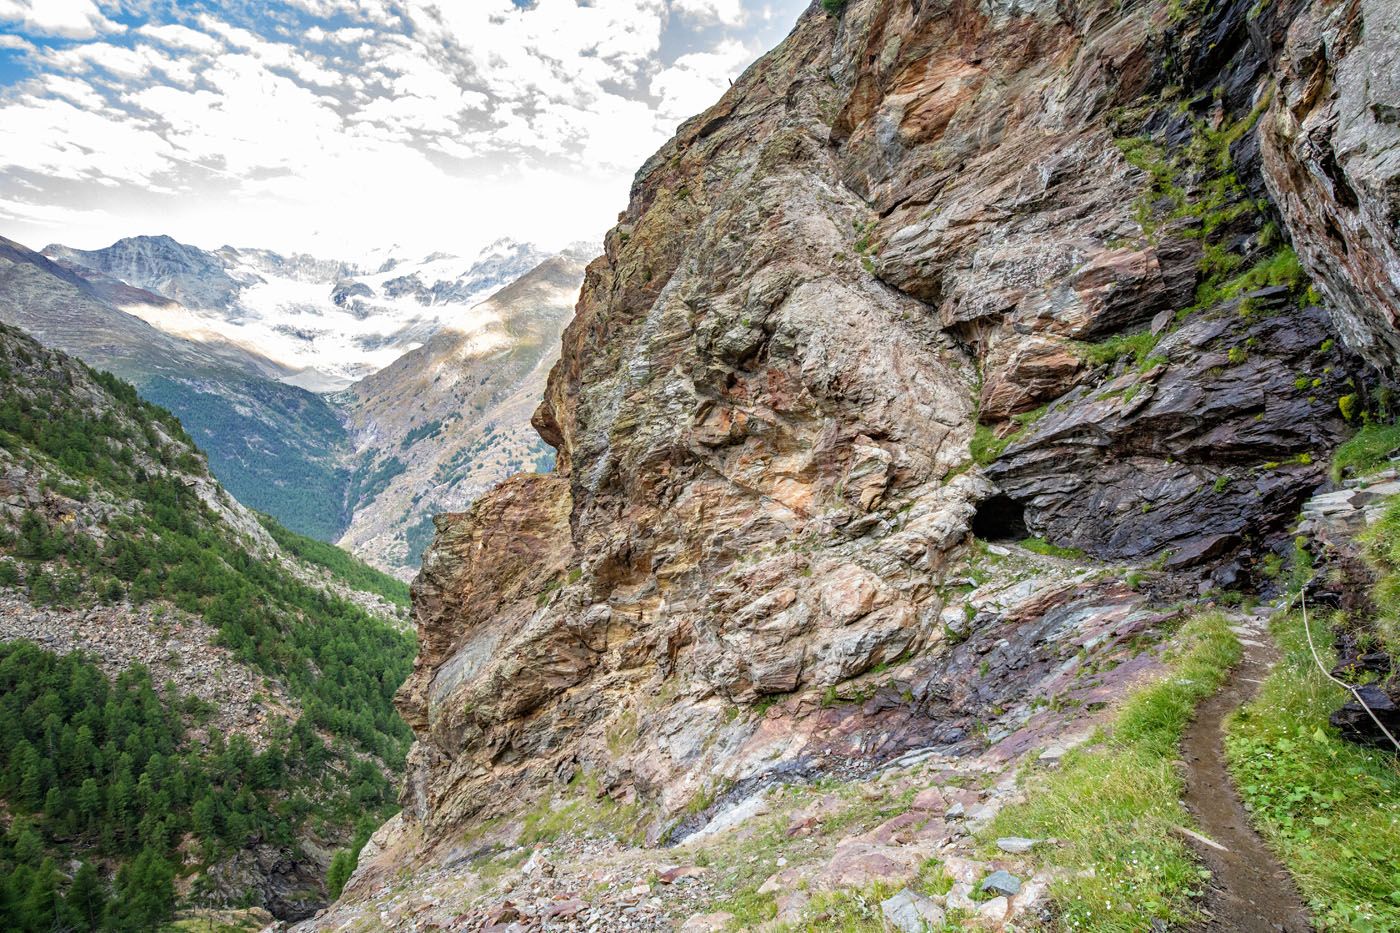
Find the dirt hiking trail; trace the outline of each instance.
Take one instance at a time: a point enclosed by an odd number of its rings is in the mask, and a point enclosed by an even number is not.
[[[1314,928],[1291,877],[1254,829],[1234,787],[1227,768],[1224,744],[1224,722],[1235,709],[1251,699],[1278,656],[1266,626],[1267,615],[1244,615],[1234,627],[1245,651],[1222,688],[1198,707],[1196,716],[1182,740],[1182,755],[1186,765],[1185,803],[1205,836],[1223,849],[1196,842],[1192,844],[1213,876],[1204,902],[1208,920],[1193,928],[1198,933],[1224,931],[1243,933],[1306,933]]]

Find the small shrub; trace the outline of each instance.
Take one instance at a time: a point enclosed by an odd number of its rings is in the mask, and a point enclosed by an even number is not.
[[[1346,421],[1354,421],[1360,413],[1360,404],[1358,396],[1354,393],[1349,393],[1339,398],[1338,403],[1339,410]]]
[[[1149,361],[1154,359],[1152,353],[1160,341],[1160,335],[1155,335],[1148,331],[1143,331],[1135,334],[1114,336],[1097,343],[1080,343],[1075,346],[1082,359],[1087,363],[1094,366],[1110,364],[1125,356],[1132,356],[1136,365],[1141,369],[1150,368]]]

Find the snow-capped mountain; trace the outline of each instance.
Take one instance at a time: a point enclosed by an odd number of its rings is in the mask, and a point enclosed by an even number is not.
[[[51,245],[41,255],[0,237],[0,319],[133,382],[145,397],[174,411],[207,451],[213,472],[243,503],[272,514],[294,529],[340,543],[367,561],[406,579],[415,572],[436,512],[461,510],[484,490],[517,471],[549,468],[553,454],[529,424],[595,246],[578,244],[552,257],[529,245],[502,239],[472,258],[438,254],[407,260],[390,247],[375,255],[345,261],[230,246],[208,252],[165,237],[133,237],[92,252]]]
[[[502,238],[471,258],[438,253],[420,258],[380,255],[370,264],[227,246],[211,253],[161,235],[125,238],[104,249],[87,251],[52,244],[42,252],[61,264],[99,273],[173,300],[176,304],[131,303],[122,308],[168,333],[199,341],[216,341],[244,347],[289,369],[286,382],[318,391],[335,391],[385,367],[447,326],[470,331],[493,322],[471,308],[545,259],[550,255],[529,244]]]

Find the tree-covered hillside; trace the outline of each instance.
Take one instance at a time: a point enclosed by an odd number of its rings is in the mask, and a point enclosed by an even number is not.
[[[322,898],[323,859],[308,852],[349,843],[359,822],[376,822],[392,812],[395,782],[410,736],[390,702],[413,657],[412,637],[398,619],[404,586],[335,550],[258,519],[227,496],[210,476],[204,458],[172,414],[139,398],[133,388],[0,325],[0,586],[21,612],[104,606],[120,614],[153,604],[212,628],[211,645],[290,701],[252,734],[227,736],[211,725],[211,704],[156,684],[140,666],[104,674],[101,657],[59,656],[25,643],[0,647],[0,792],[10,820],[0,843],[0,924],[8,929],[139,928],[168,915],[177,902],[261,902],[286,915],[303,914]],[[250,891],[229,882],[241,851],[272,846],[303,867],[290,891],[286,878]]]

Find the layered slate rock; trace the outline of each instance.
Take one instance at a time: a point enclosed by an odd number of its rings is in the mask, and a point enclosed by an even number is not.
[[[1172,567],[1202,563],[1226,555],[1292,521],[1311,490],[1326,479],[1326,459],[1319,453],[1330,449],[1345,430],[1336,402],[1354,378],[1331,334],[1328,317],[1321,309],[1277,308],[1247,321],[1236,315],[1196,318],[1157,344],[1158,361],[1143,374],[1122,363],[1106,382],[1069,393],[987,470],[1008,496],[1025,504],[1028,527],[1056,541],[1099,556],[1150,561],[1161,554]]]

